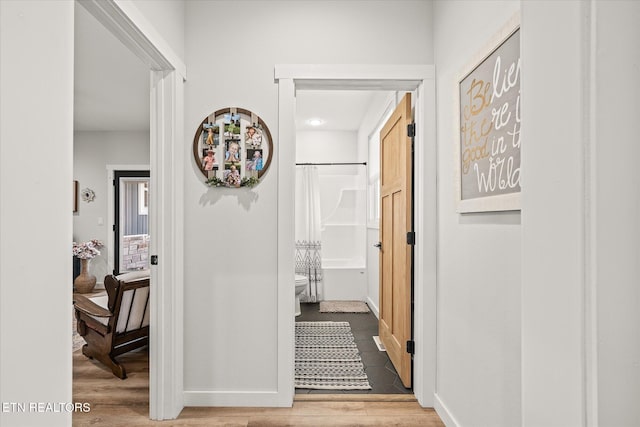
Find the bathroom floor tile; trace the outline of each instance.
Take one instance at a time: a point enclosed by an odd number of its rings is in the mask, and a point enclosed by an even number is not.
[[[372,390],[318,390],[296,389],[296,394],[411,394],[413,390],[404,388],[386,352],[379,351],[372,338],[378,335],[378,320],[373,313],[319,313],[319,303],[301,303],[301,316],[296,317],[295,321],[345,321],[349,322],[364,365]]]

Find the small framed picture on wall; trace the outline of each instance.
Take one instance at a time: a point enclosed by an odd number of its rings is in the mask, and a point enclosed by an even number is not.
[[[193,151],[195,163],[206,178],[205,184],[212,187],[252,187],[258,184],[269,168],[273,154],[273,144],[272,137],[267,125],[257,114],[245,109],[233,107],[218,110],[204,118],[197,128],[193,142]]]

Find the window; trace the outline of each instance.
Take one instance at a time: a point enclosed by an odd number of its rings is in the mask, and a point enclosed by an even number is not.
[[[149,206],[149,170],[114,170],[114,189],[114,274],[120,274],[127,271],[140,270],[148,268],[148,255],[150,238],[148,228]]]
[[[138,182],[138,215],[148,215],[148,188],[149,190],[148,184],[148,180],[143,182]]]

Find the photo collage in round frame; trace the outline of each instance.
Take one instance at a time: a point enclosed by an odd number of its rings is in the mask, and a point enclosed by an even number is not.
[[[210,186],[238,188],[243,186],[252,187],[257,184],[270,165],[273,152],[273,144],[270,131],[262,119],[250,111],[240,108],[226,108],[214,112],[203,120],[196,131],[193,143],[193,150],[196,163],[206,179],[205,183]]]

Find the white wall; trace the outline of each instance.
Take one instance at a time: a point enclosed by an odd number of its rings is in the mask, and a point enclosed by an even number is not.
[[[596,285],[597,307],[597,348],[598,364],[597,389],[599,397],[597,410],[599,424],[630,427],[640,425],[640,407],[637,400],[640,395],[640,288],[637,281],[640,276],[640,194],[638,187],[640,176],[637,160],[640,156],[640,146],[637,142],[640,131],[640,118],[638,72],[640,65],[640,3],[635,1],[606,2],[595,2],[592,13],[596,21],[595,31],[596,37],[595,76],[597,88],[593,98],[596,115],[592,165],[593,179],[593,224],[596,230],[592,237],[595,248],[592,282]]]
[[[181,0],[132,0],[136,8],[143,14],[146,19],[160,34],[177,56],[184,61],[185,55],[184,47],[185,29],[184,25],[185,17],[185,1]]]
[[[73,122],[74,1],[0,1],[0,12],[0,171],[0,379],[0,402],[26,402],[35,402],[50,403],[71,402],[71,384],[72,380],[70,318],[72,314],[72,267],[70,261],[72,236]],[[7,413],[3,410],[0,414],[0,425],[55,426],[71,424],[71,414],[66,412],[26,413]],[[163,8],[166,2],[156,2],[153,8]],[[178,20],[174,24],[183,29],[183,22]]]
[[[522,41],[523,69],[523,134],[536,144],[523,144],[523,179],[526,184],[523,200],[523,348],[523,426],[603,425],[636,426],[640,421],[637,398],[640,393],[640,325],[638,280],[640,247],[638,242],[640,197],[637,188],[640,177],[635,160],[640,153],[637,142],[640,87],[636,75],[640,63],[639,34],[640,5],[636,2],[566,2],[554,2],[553,11],[538,2],[523,2]]]
[[[445,419],[452,425],[513,425],[536,426],[599,425],[634,426],[640,423],[637,397],[640,393],[640,355],[638,269],[638,216],[640,205],[637,184],[640,180],[635,163],[637,152],[639,84],[635,81],[638,67],[640,3],[634,2],[522,2],[522,55],[523,181],[521,277],[521,360],[518,365],[518,240],[499,219],[517,222],[515,218],[485,216],[495,231],[491,252],[500,256],[492,266],[473,243],[483,230],[468,217],[462,217],[458,227],[466,229],[464,240],[452,232],[446,204],[453,202],[445,183],[451,179],[447,145],[440,143],[440,220],[438,327],[438,396]],[[468,57],[467,46],[455,42],[469,35],[472,47],[497,28],[517,6],[517,2],[436,2],[434,8],[435,48],[438,77],[439,141],[455,132],[448,117],[452,108],[446,97],[455,82],[453,74],[461,68],[455,57]],[[462,264],[468,273],[447,258],[448,246],[460,256],[480,257],[490,267],[479,278],[477,261]],[[481,312],[483,297],[474,291],[466,295],[457,291],[462,287],[481,290],[491,299],[491,313]],[[503,344],[505,349],[487,360],[488,349]],[[465,358],[467,342],[475,342],[470,359]],[[511,276],[515,289],[504,287]],[[463,310],[457,309],[450,298],[455,297]],[[459,363],[471,366],[451,371]],[[467,327],[471,318],[479,327]],[[510,263],[515,267],[503,274]],[[508,315],[496,318],[501,311]]]
[[[91,274],[95,275],[99,284],[103,282],[104,276],[111,273],[115,267],[109,264],[107,254],[110,249],[107,244],[109,235],[113,233],[111,224],[106,223],[109,213],[107,209],[109,185],[107,178],[107,165],[148,165],[150,161],[149,154],[149,132],[141,131],[137,132],[74,132],[74,148],[73,179],[78,181],[79,190],[90,188],[95,192],[96,196],[93,202],[84,202],[79,196],[78,211],[73,217],[73,239],[79,243],[93,239],[101,240],[105,245],[101,250],[101,254],[91,261],[90,270]],[[98,224],[101,218],[103,224]]]
[[[463,71],[519,8],[520,1],[434,1],[434,46],[437,76],[438,224],[437,379],[436,390],[441,412],[445,412],[461,426],[514,426],[520,424],[520,312],[521,244],[520,212],[458,215],[455,210],[455,191],[454,145],[459,141],[455,107],[456,85]]]
[[[580,425],[584,423],[584,390],[583,377],[585,370],[583,357],[584,311],[584,232],[585,226],[584,151],[588,140],[587,125],[583,118],[589,103],[585,53],[588,36],[584,30],[587,2],[555,1],[551,12],[549,6],[535,2],[523,2],[522,13],[521,54],[523,59],[522,76],[522,178],[523,186],[522,209],[522,264],[522,422],[524,426]]]
[[[277,258],[276,160],[254,190],[210,189],[204,186],[201,174],[195,167],[190,144],[186,145],[188,160],[185,170],[185,377],[185,401],[188,405],[197,390],[207,404],[233,398],[235,402],[259,404],[260,397],[277,389]],[[277,106],[277,87],[273,81],[274,64],[290,63],[431,63],[430,3],[421,1],[378,2],[372,1],[244,2],[222,1],[211,2],[191,1],[186,4],[186,61],[189,65],[189,79],[185,85],[187,141],[191,141],[197,126],[203,118],[219,108],[234,106],[247,108],[262,117],[270,128],[278,151]],[[247,16],[260,17],[245,26]],[[392,25],[394,31],[379,31]]]
[[[316,163],[327,162],[354,162],[365,161],[366,158],[359,158],[357,139],[357,131],[318,130],[307,130],[296,132],[296,162],[312,162]]]
[[[72,278],[71,252],[72,206],[73,46],[74,3],[70,1],[36,1],[32,2],[0,1],[0,171],[0,402],[26,403],[26,413],[0,411],[0,424],[4,426],[62,426],[71,424],[71,412],[29,412],[29,402],[71,402],[71,353]]]

